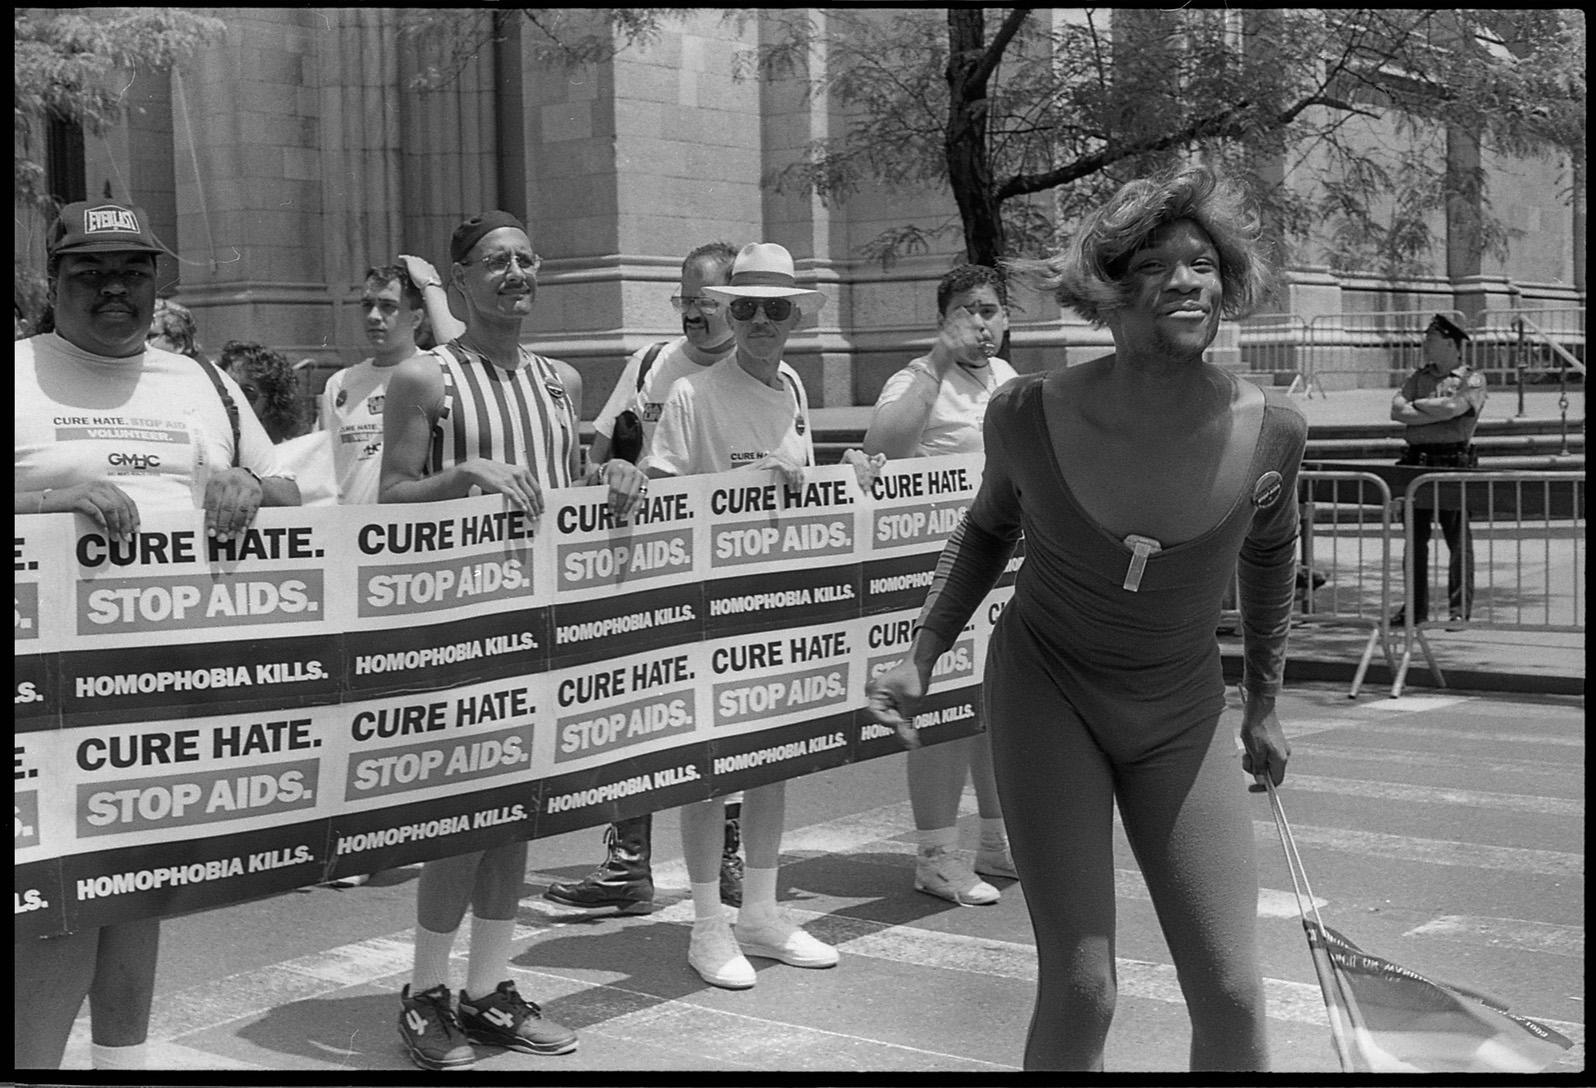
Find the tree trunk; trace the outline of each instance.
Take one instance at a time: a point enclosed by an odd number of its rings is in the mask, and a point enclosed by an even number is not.
[[[1000,204],[995,199],[991,164],[987,144],[987,78],[974,74],[985,44],[983,10],[957,7],[948,9],[949,55],[946,75],[949,88],[949,109],[944,141],[949,179],[962,221],[967,261],[993,266],[1006,248]]]

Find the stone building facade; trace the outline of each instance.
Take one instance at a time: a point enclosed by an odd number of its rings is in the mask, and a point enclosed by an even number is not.
[[[679,330],[669,305],[683,252],[704,241],[777,241],[794,253],[801,276],[827,292],[829,304],[800,328],[788,350],[817,407],[871,403],[886,376],[929,344],[935,321],[934,282],[955,259],[951,252],[902,260],[889,271],[860,255],[861,245],[889,222],[953,213],[952,195],[863,193],[841,205],[768,191],[759,178],[842,120],[830,102],[794,86],[739,79],[736,58],[766,31],[758,19],[740,28],[705,10],[666,25],[657,42],[624,50],[610,61],[567,70],[531,64],[515,32],[475,56],[456,83],[435,93],[411,89],[410,80],[430,58],[401,43],[396,9],[346,8],[211,8],[227,25],[226,35],[169,76],[139,75],[128,89],[128,118],[113,134],[86,146],[84,187],[143,204],[180,261],[162,258],[176,297],[194,309],[210,352],[230,338],[257,340],[317,364],[310,385],[365,354],[356,303],[365,269],[405,251],[422,254],[446,271],[448,235],[460,217],[498,206],[526,217],[543,264],[539,302],[526,330],[529,342],[580,367],[586,378],[585,419],[593,416],[629,351]],[[1364,309],[1483,309],[1514,305],[1583,305],[1583,206],[1559,199],[1569,164],[1490,163],[1496,212],[1517,233],[1509,260],[1450,252],[1432,277],[1397,283],[1310,267],[1288,269],[1290,311],[1309,315]],[[1108,339],[1045,299],[1021,297],[1011,352],[1020,370],[1097,355]],[[37,232],[24,232],[17,246],[38,249]]]

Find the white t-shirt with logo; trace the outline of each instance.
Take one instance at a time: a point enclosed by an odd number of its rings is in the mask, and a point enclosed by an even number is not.
[[[969,368],[954,364],[940,383],[923,359],[917,359],[890,377],[883,386],[874,407],[875,413],[909,393],[915,383],[936,383],[936,394],[915,452],[919,456],[983,452],[982,430],[987,403],[997,389],[1017,375],[1004,359],[992,357],[984,368]]]
[[[693,361],[686,351],[687,338],[683,335],[668,343],[661,349],[644,378],[640,391],[637,380],[642,361],[653,345],[648,345],[633,353],[628,359],[609,398],[594,421],[595,432],[609,438],[613,437],[614,422],[621,412],[630,409],[638,415],[643,427],[643,453],[647,453],[654,432],[671,389],[678,379],[709,368]],[[728,358],[735,351],[734,344],[716,362]]]
[[[752,377],[731,357],[709,368],[702,368],[674,382],[642,467],[677,476],[711,473],[750,467],[774,453],[795,464],[811,465],[814,459],[806,393],[796,373],[785,362],[779,363],[780,388],[773,388]]]
[[[15,490],[63,489],[105,479],[123,489],[142,512],[194,510],[203,506],[205,489],[212,473],[235,467],[232,427],[220,394],[197,360],[150,346],[137,356],[110,358],[86,352],[52,332],[15,342]],[[280,465],[271,442],[232,376],[217,372],[239,409],[239,464],[262,476],[289,476]]]
[[[379,501],[383,436],[383,407],[387,385],[395,366],[378,367],[371,358],[330,375],[318,400],[317,429],[329,432],[332,438],[334,467],[341,504],[373,504]]]

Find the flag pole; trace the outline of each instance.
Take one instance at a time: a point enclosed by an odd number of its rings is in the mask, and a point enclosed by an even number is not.
[[[1346,1020],[1350,1003],[1331,964],[1323,936],[1324,930],[1311,889],[1275,787],[1266,774],[1262,779],[1269,797],[1282,847],[1286,857],[1296,899],[1309,945],[1310,954],[1326,1007],[1333,1045],[1342,1070],[1348,1073],[1357,1071],[1351,1052],[1349,1037],[1352,1026]],[[1313,914],[1313,921],[1308,920],[1309,909]],[[1304,892],[1308,898],[1304,906]]]

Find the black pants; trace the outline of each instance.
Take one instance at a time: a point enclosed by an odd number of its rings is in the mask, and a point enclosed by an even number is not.
[[[1448,614],[1469,618],[1471,610],[1474,578],[1474,561],[1470,528],[1466,513],[1461,510],[1415,508],[1413,512],[1413,556],[1412,567],[1414,583],[1415,622],[1428,618],[1428,560],[1433,521],[1438,519],[1449,551],[1447,588],[1448,592]]]

